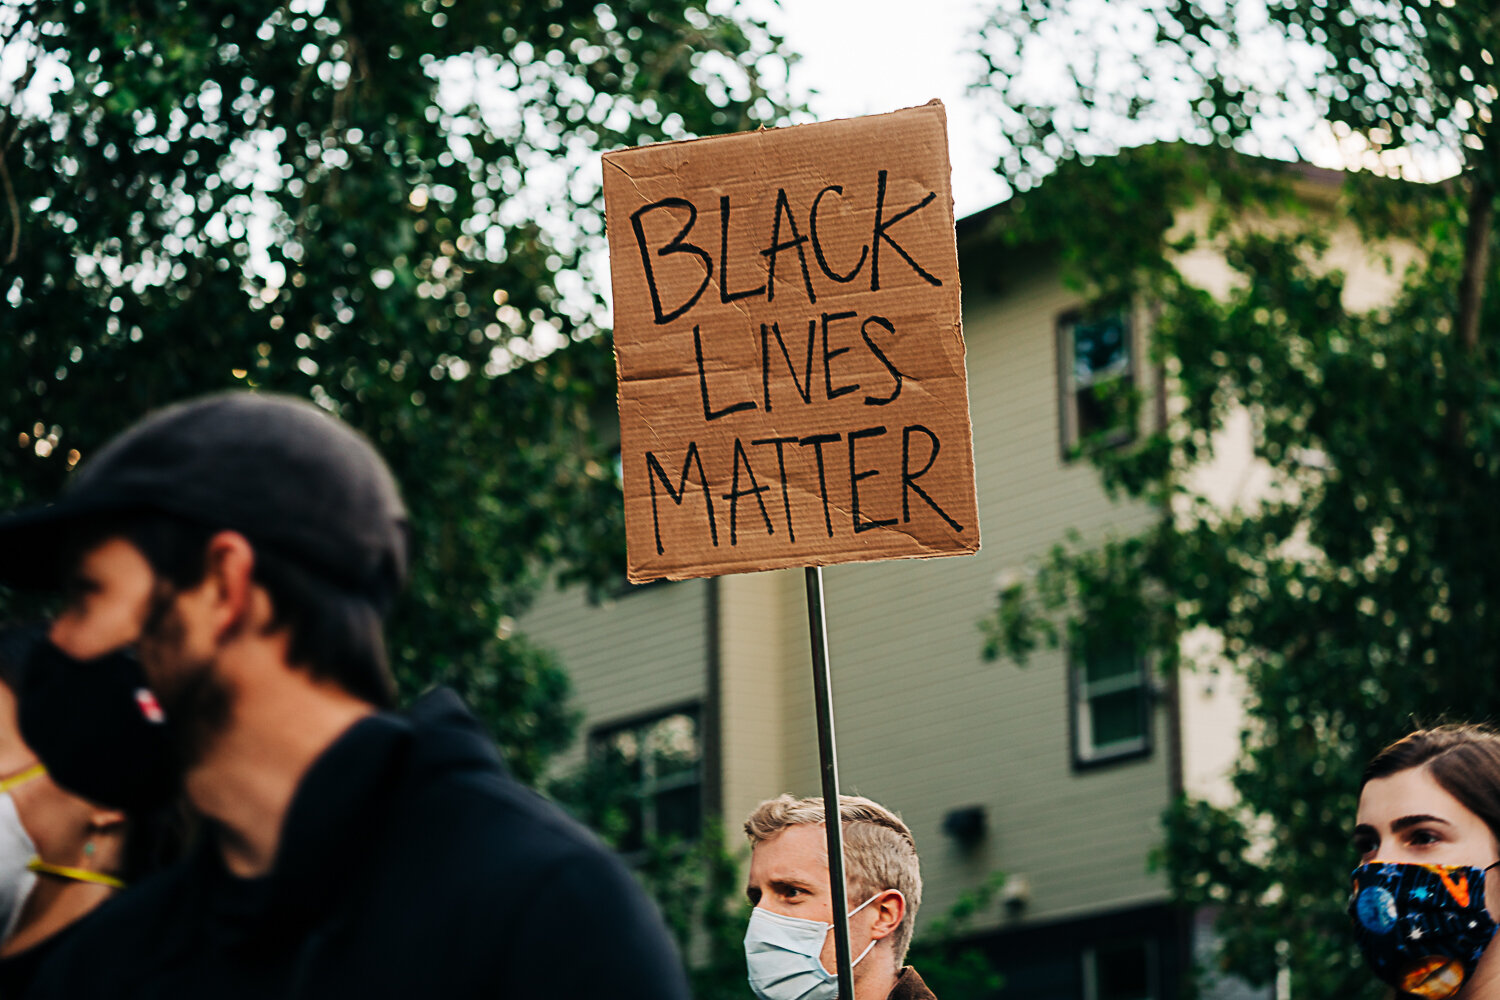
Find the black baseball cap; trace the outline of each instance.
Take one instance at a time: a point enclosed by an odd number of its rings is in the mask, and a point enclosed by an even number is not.
[[[55,503],[0,518],[0,583],[32,589],[58,586],[73,539],[103,518],[135,512],[156,512],[185,519],[215,530],[232,530],[345,590],[368,598],[384,611],[404,583],[408,557],[408,519],[394,479],[385,462],[361,434],[306,400],[277,394],[231,391],[178,403],[147,416],[85,461]]]

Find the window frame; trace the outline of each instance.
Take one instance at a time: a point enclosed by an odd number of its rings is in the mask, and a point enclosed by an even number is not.
[[[1086,678],[1087,654],[1080,644],[1070,647],[1067,660],[1068,688],[1069,747],[1073,770],[1078,771],[1147,758],[1154,752],[1154,720],[1156,704],[1156,691],[1148,656],[1137,647],[1132,654],[1136,667],[1136,683],[1101,692],[1091,688]],[[1090,699],[1132,688],[1139,688],[1140,735],[1127,743],[1108,749],[1085,745],[1085,739],[1091,741]],[[1117,682],[1116,678],[1094,683],[1108,687]]]
[[[1059,446],[1062,463],[1068,464],[1091,452],[1120,447],[1134,441],[1139,433],[1134,421],[1097,436],[1085,448],[1081,432],[1078,394],[1082,389],[1125,378],[1137,392],[1141,389],[1135,316],[1129,306],[1093,315],[1092,322],[1099,322],[1116,317],[1120,318],[1126,351],[1124,369],[1115,374],[1090,380],[1086,385],[1079,385],[1075,377],[1074,356],[1075,346],[1074,331],[1091,318],[1090,313],[1080,306],[1058,314],[1054,325]]]
[[[1142,953],[1147,977],[1147,997],[1143,1000],[1163,1000],[1157,941],[1151,937],[1142,937],[1095,942],[1081,950],[1083,995],[1085,1000],[1100,1000],[1100,978],[1098,961],[1101,950],[1116,949],[1137,946]]]
[[[630,731],[642,732],[655,723],[679,715],[687,715],[692,719],[698,754],[696,763],[690,774],[686,773],[662,779],[646,774],[647,765],[643,763],[641,780],[629,793],[640,805],[642,847],[621,849],[621,853],[629,859],[639,856],[646,840],[658,834],[656,798],[660,794],[696,786],[698,793],[696,828],[692,835],[683,839],[684,844],[696,843],[703,834],[707,813],[705,806],[706,778],[705,712],[703,702],[697,699],[655,709],[590,727],[586,742],[586,752],[591,758],[602,750],[607,740],[618,734]],[[646,762],[655,759],[647,755]]]

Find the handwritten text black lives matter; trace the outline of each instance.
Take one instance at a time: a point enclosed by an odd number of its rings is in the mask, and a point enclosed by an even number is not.
[[[836,518],[848,517],[854,535],[927,516],[939,518],[954,532],[966,531],[924,481],[943,450],[939,434],[918,420],[890,428],[881,410],[900,400],[907,378],[890,347],[903,332],[880,311],[818,310],[819,288],[858,285],[862,303],[879,306],[871,295],[916,281],[941,288],[944,281],[902,244],[900,222],[924,211],[942,211],[932,190],[909,204],[888,201],[888,170],[875,171],[862,192],[834,183],[817,190],[801,215],[784,188],[777,190],[769,220],[760,217],[763,246],[743,237],[757,226],[740,223],[740,210],[726,194],[707,208],[681,195],[662,198],[636,209],[629,217],[658,328],[691,323],[693,358],[705,426],[758,411],[768,415],[783,407],[817,408],[854,393],[871,417],[861,426],[824,427],[813,433],[734,438],[731,455],[707,454],[696,438],[675,455],[644,451],[657,555],[665,553],[661,503],[680,507],[701,492],[704,527],[713,546],[720,545],[720,521],[727,520],[728,545],[735,547],[746,529],[795,541],[798,529],[788,488],[789,467],[800,461],[815,466],[823,520],[814,529],[834,538]],[[721,304],[762,301],[767,304],[798,295],[808,308],[805,325],[784,329],[781,321],[749,322],[750,330],[706,330],[694,314],[712,285]],[[758,348],[759,393],[726,392],[711,373],[727,366],[705,363],[705,343]],[[838,198],[865,204],[869,219],[857,238],[834,246],[819,225],[820,215]],[[899,503],[877,512],[861,503],[861,484],[883,475],[899,475]],[[838,372],[843,355],[868,351],[864,370],[879,372],[878,385],[848,380]],[[717,495],[704,468],[720,469],[732,463],[729,491]],[[664,292],[662,274],[675,266],[675,301]],[[685,265],[702,271],[697,284],[679,279]],[[742,319],[752,311],[740,305],[736,314]]]

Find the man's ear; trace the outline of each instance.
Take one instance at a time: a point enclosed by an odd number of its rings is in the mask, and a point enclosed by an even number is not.
[[[220,639],[244,626],[253,610],[255,552],[249,541],[238,532],[222,531],[209,538],[205,552],[205,577],[203,584],[210,606],[215,640]]]
[[[906,902],[903,894],[899,890],[889,889],[868,906],[875,914],[875,919],[871,927],[872,939],[881,940],[894,933],[903,920],[906,910]]]

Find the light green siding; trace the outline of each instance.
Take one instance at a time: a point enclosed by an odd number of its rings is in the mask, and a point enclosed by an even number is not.
[[[583,736],[590,728],[630,719],[707,697],[707,630],[704,618],[708,581],[696,580],[633,589],[624,595],[592,605],[580,589],[545,594],[520,625],[530,639],[556,652],[569,673],[573,688],[573,705],[584,714]],[[582,761],[582,739],[573,752],[555,764],[556,770],[566,770]]]
[[[923,858],[927,912],[942,912],[960,891],[996,868],[1028,876],[1033,896],[1020,919],[1050,919],[1165,896],[1163,880],[1146,873],[1146,854],[1159,840],[1158,816],[1169,800],[1167,713],[1156,712],[1154,752],[1147,758],[1080,772],[1071,763],[1065,658],[1059,653],[1038,654],[1026,668],[981,662],[977,621],[991,608],[997,575],[1040,555],[1072,528],[1089,538],[1141,528],[1157,515],[1143,507],[1120,507],[1105,499],[1091,466],[1061,462],[1057,426],[1055,323],[1059,314],[1078,304],[1050,271],[1011,281],[1015,293],[997,298],[966,297],[964,318],[984,549],[976,557],[847,565],[824,570],[842,788],[896,808],[913,828]],[[796,794],[819,794],[806,626],[800,579],[783,606],[794,626],[786,629],[787,755],[783,783]],[[949,809],[984,805],[990,824],[986,841],[963,851],[940,830]]]

